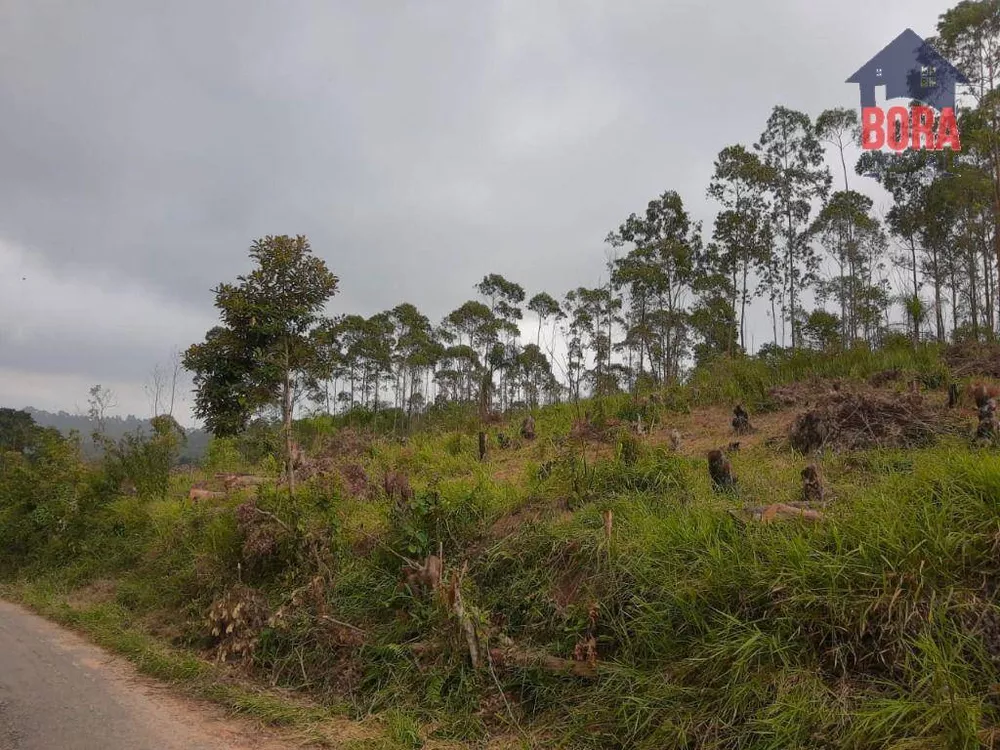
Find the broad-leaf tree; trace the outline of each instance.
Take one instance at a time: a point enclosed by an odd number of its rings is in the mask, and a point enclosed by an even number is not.
[[[281,412],[285,441],[285,467],[290,490],[294,491],[294,471],[292,457],[292,417],[297,388],[319,364],[316,338],[311,335],[320,320],[325,303],[337,292],[338,280],[322,259],[314,256],[306,236],[282,236],[266,236],[253,242],[249,254],[255,266],[249,274],[238,276],[235,283],[223,283],[213,289],[222,324],[210,330],[204,343],[191,346],[185,355],[185,366],[194,373],[196,412],[216,435],[231,434],[244,428],[253,412],[267,406],[277,406]]]

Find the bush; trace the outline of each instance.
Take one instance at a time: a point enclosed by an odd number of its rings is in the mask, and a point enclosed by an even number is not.
[[[202,461],[202,465],[207,473],[240,473],[248,466],[239,448],[238,438],[212,438],[208,445],[205,456]]]
[[[165,497],[169,488],[169,470],[177,462],[184,439],[184,432],[172,417],[164,415],[152,419],[153,435],[146,435],[140,431],[125,435],[117,443],[102,437],[104,449],[104,468],[110,487],[117,491],[124,487],[129,487],[144,497]]]
[[[91,516],[109,497],[104,487],[85,471],[80,461],[76,447],[53,432],[46,431],[36,442],[30,455],[12,451],[0,452],[0,568],[11,569],[42,560],[61,561],[78,550]]]

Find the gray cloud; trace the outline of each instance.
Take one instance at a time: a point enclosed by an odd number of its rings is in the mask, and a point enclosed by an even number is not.
[[[247,269],[245,251],[252,238],[270,233],[304,233],[343,281],[334,308],[369,314],[408,299],[436,319],[473,294],[472,284],[492,270],[556,295],[600,278],[606,232],[665,188],[679,190],[696,217],[710,226],[713,208],[704,196],[715,154],[728,143],[753,141],[778,102],[814,114],[829,106],[857,106],[858,92],[843,80],[906,26],[928,35],[944,5],[938,1],[820,4],[806,0],[642,2],[317,2],[5,0],[0,15],[0,268],[31,267],[32,278],[0,304],[0,364],[10,375],[0,380],[0,402],[18,401],[38,390],[24,381],[37,375],[74,376],[85,382],[113,376],[131,384],[171,347],[191,343],[212,320],[210,287]],[[125,302],[142,312],[122,320]],[[759,337],[769,328],[761,315]]]

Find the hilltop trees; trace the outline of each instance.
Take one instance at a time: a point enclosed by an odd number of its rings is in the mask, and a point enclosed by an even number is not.
[[[887,244],[880,224],[871,214],[873,203],[870,198],[854,191],[846,190],[834,193],[821,209],[810,230],[813,239],[826,250],[836,265],[836,273],[832,278],[819,282],[817,293],[820,300],[835,299],[840,307],[840,339],[850,345],[862,331],[867,340],[877,323],[883,307],[883,287],[875,281],[874,275],[879,266]]]
[[[90,388],[88,399],[88,415],[93,425],[94,434],[103,436],[105,432],[105,424],[109,411],[117,407],[117,400],[112,390],[97,384]]]
[[[813,201],[825,196],[831,181],[829,170],[823,162],[823,151],[809,115],[776,105],[755,147],[770,172],[768,182],[774,225],[783,245],[783,254],[772,256],[777,262],[771,273],[772,280],[780,279],[784,318],[789,323],[792,348],[799,344],[797,304],[801,290],[814,281],[819,259],[808,239],[808,227]]]
[[[430,371],[441,357],[443,350],[442,346],[435,338],[433,328],[428,318],[417,310],[413,304],[405,303],[394,308],[390,313],[389,317],[394,327],[393,338],[395,345],[392,360],[396,369],[395,389],[408,418],[412,415],[413,408],[423,401],[418,388],[421,382],[422,376]]]
[[[528,302],[527,309],[535,313],[538,318],[538,328],[536,338],[536,345],[540,348],[542,343],[541,338],[543,325],[548,319],[558,320],[566,316],[557,300],[545,292],[540,292],[532,297]]]
[[[487,367],[483,382],[483,409],[489,409],[494,372],[499,369],[501,376],[499,385],[502,403],[509,399],[512,383],[517,383],[511,377],[517,367],[519,348],[517,341],[519,334],[518,322],[523,315],[520,305],[524,301],[525,293],[522,286],[494,273],[486,276],[475,286],[480,295],[489,301],[489,310],[493,320],[487,325],[492,337],[485,343],[484,361]]]
[[[0,454],[8,451],[22,453],[32,450],[37,444],[44,432],[44,428],[37,427],[33,418],[28,412],[9,408],[0,408]]]
[[[914,344],[930,333],[939,341],[993,338],[1000,319],[1000,0],[965,0],[941,16],[936,44],[970,76],[973,107],[961,111],[962,152],[860,152],[852,178],[848,168],[860,145],[857,112],[843,107],[825,110],[816,117],[782,106],[773,107],[756,144],[731,144],[718,152],[705,189],[715,211],[707,238],[678,191],[663,190],[607,234],[608,264],[558,290],[535,290],[529,299],[522,284],[494,272],[469,285],[472,297],[435,320],[410,303],[323,319],[320,312],[338,284],[301,238],[268,238],[255,244],[252,254],[260,269],[215,291],[222,321],[185,354],[185,364],[196,373],[197,409],[217,435],[240,432],[253,412],[276,405],[287,427],[297,394],[304,390],[320,410],[358,413],[364,420],[394,408],[391,423],[406,426],[423,411],[451,402],[477,406],[479,413],[562,398],[659,388],[683,380],[690,368],[722,356],[753,356],[755,314],[770,313],[773,340],[767,350],[875,346],[903,319]],[[864,180],[876,180],[893,199],[884,209],[865,194]],[[150,391],[153,405],[164,402],[161,373],[155,373]]]
[[[699,242],[699,227],[692,223],[680,197],[675,191],[667,191],[649,202],[644,215],[631,214],[617,229],[608,235],[607,242],[615,247],[630,247],[627,255],[615,261],[612,279],[615,290],[627,291],[628,305],[625,322],[625,346],[639,359],[635,377],[642,377],[648,361],[651,376],[656,383],[678,378],[687,342],[687,315],[684,309],[685,300],[691,289]],[[610,360],[604,369],[611,372]]]
[[[831,145],[837,150],[843,175],[845,192],[850,189],[846,157],[846,152],[849,145],[858,146],[861,142],[860,124],[857,111],[844,108],[836,108],[823,111],[817,119],[815,125],[816,133],[820,140]]]
[[[337,291],[338,280],[321,259],[313,256],[307,237],[269,236],[254,242],[249,254],[256,267],[248,274],[239,276],[235,284],[224,283],[213,289],[222,324],[208,331],[205,342],[191,346],[184,355],[184,366],[193,372],[196,392],[196,414],[204,420],[215,435],[231,434],[244,428],[253,412],[265,406],[277,406],[281,413],[286,445],[286,470],[290,487],[294,487],[291,441],[291,419],[297,393],[321,362],[316,334],[323,306]]]
[[[938,24],[938,38],[934,40],[940,52],[963,72],[969,80],[968,93],[975,104],[974,109],[964,117],[961,125],[963,148],[969,161],[977,163],[988,177],[990,190],[989,213],[984,219],[989,228],[987,240],[993,256],[992,262],[1000,265],[1000,87],[1000,2],[996,0],[964,0],[941,15]]]
[[[717,269],[730,277],[730,306],[738,322],[740,348],[746,349],[746,313],[748,305],[760,292],[750,286],[751,273],[762,277],[772,262],[773,244],[773,231],[766,191],[773,178],[773,171],[764,165],[758,156],[740,145],[724,148],[716,159],[713,176],[707,193],[724,207],[715,218],[713,238],[718,245]]]

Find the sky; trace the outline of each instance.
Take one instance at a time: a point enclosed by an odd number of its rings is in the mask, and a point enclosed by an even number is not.
[[[815,115],[832,106],[859,107],[858,87],[844,80],[907,26],[928,37],[948,4],[931,0],[843,0],[835,5],[806,0],[655,0],[427,0],[372,2],[368,0],[174,0],[0,0],[0,406],[85,411],[88,388],[97,382],[115,391],[118,412],[150,415],[143,385],[153,367],[201,338],[216,319],[211,288],[249,270],[247,251],[252,239],[270,234],[304,234],[341,281],[329,312],[371,315],[407,300],[436,322],[475,293],[472,285],[492,271],[554,297],[601,280],[608,232],[664,190],[676,190],[708,233],[717,208],[705,195],[716,154],[728,144],[753,144],[776,103]],[[755,341],[767,340],[771,325],[759,304],[751,315]],[[885,209],[884,195],[852,176]]]

